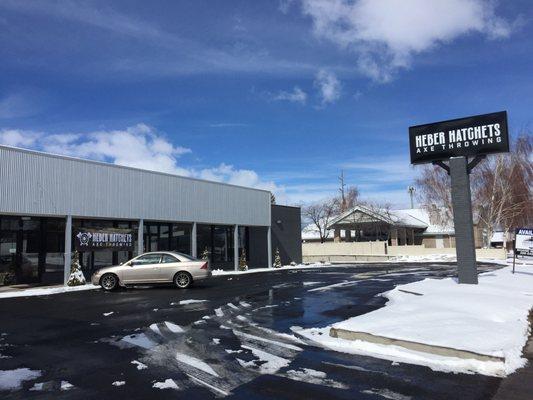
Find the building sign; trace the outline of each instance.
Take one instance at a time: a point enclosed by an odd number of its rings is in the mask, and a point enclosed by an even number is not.
[[[451,157],[466,156],[503,152],[509,152],[509,145],[507,119],[507,113],[503,111],[494,113],[415,126],[409,128],[411,163],[416,164],[445,160]]]
[[[515,255],[529,256],[533,256],[533,229],[523,228],[517,228],[515,232]]]
[[[80,229],[75,235],[75,249],[81,252],[107,249],[110,250],[114,250],[133,251],[133,231],[126,229]]]

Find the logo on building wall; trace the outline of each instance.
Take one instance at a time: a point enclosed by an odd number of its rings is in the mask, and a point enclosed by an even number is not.
[[[104,250],[104,249],[116,251],[122,250],[125,251],[133,251],[134,244],[133,239],[133,233],[131,230],[119,229],[103,229],[99,230],[95,229],[79,230],[75,237],[75,246],[77,250],[81,252],[85,251]]]
[[[89,246],[92,236],[93,235],[89,232],[80,232],[75,236],[78,238],[80,247],[84,247]]]

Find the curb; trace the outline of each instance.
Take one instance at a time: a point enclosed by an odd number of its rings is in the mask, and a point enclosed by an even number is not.
[[[391,338],[383,336],[379,336],[363,332],[359,332],[336,328],[330,328],[330,337],[339,338],[347,340],[359,340],[377,344],[400,346],[410,350],[427,353],[435,355],[465,359],[473,359],[485,362],[487,361],[498,362],[505,362],[505,358],[481,354],[473,352],[441,346],[432,345],[411,341]]]

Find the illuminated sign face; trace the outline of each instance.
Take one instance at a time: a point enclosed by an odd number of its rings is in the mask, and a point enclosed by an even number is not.
[[[451,157],[466,156],[505,152],[509,152],[509,145],[507,119],[506,111],[469,117],[415,126],[409,128],[411,163],[416,164],[445,160]]]

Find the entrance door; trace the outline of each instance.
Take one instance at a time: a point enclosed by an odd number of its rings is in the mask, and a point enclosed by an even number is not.
[[[10,285],[16,282],[17,236],[17,232],[0,231],[0,286],[5,285]]]

